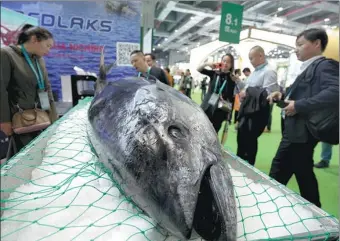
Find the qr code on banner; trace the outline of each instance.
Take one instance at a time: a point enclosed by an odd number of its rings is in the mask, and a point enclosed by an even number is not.
[[[116,52],[117,66],[131,66],[130,59],[130,55],[132,51],[141,49],[140,48],[140,44],[135,43],[123,42],[117,42],[116,45]]]

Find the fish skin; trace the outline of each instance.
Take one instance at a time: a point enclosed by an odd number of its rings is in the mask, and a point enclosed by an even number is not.
[[[236,205],[232,180],[229,170],[222,158],[222,151],[214,128],[200,106],[175,89],[156,80],[133,77],[107,83],[105,78],[110,68],[104,66],[104,57],[102,52],[100,72],[96,85],[96,92],[88,111],[90,126],[88,131],[90,140],[99,158],[113,173],[113,177],[120,185],[121,189],[138,207],[144,211],[160,225],[172,234],[183,240],[190,239],[193,228],[201,236],[207,240],[225,241],[236,240]]]

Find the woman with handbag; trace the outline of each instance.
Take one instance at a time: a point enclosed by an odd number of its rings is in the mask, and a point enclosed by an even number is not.
[[[234,95],[235,81],[233,80],[234,58],[231,54],[227,54],[222,57],[222,63],[219,65],[206,63],[198,68],[197,71],[205,75],[209,76],[211,81],[209,83],[208,91],[205,97],[201,106],[207,115],[214,127],[217,133],[218,133],[220,129],[223,122],[228,120],[229,114],[231,112]],[[209,65],[213,69],[218,69],[217,71],[213,70],[208,70],[204,68]]]
[[[8,136],[13,135],[15,142],[18,151],[29,143],[45,129],[57,119],[57,115],[50,84],[44,61],[42,57],[49,53],[50,49],[54,43],[52,34],[47,29],[26,24],[21,30],[18,36],[18,40],[16,45],[12,44],[8,46],[1,48],[1,61],[0,96],[1,100],[0,117],[0,129]]]

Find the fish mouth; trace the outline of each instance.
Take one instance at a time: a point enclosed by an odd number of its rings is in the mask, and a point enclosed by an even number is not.
[[[208,167],[202,179],[196,205],[193,223],[193,228],[203,239],[211,241],[223,241],[236,240],[236,226],[237,222],[236,211],[236,204],[234,196],[234,192],[231,179],[229,172],[223,164],[219,164]]]

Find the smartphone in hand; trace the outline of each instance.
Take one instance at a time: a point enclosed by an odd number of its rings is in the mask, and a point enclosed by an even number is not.
[[[220,69],[224,66],[221,66],[224,64],[220,63],[215,63],[214,66],[215,69]]]
[[[278,100],[280,101],[275,101],[273,102],[278,104],[276,105],[281,108],[286,108],[284,107],[288,106],[288,102],[287,104],[284,100]]]

